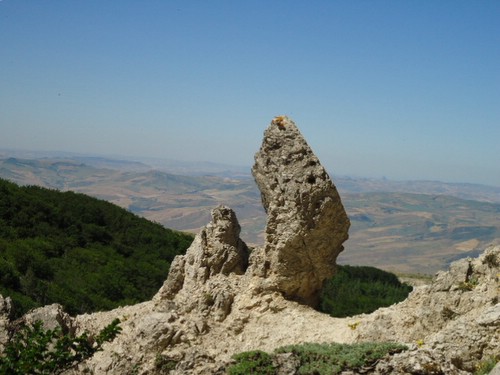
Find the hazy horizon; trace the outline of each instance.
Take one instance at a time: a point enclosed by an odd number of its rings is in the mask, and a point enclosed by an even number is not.
[[[236,173],[241,176],[247,174],[248,178],[252,178],[251,171],[252,165],[244,165],[232,164],[229,162],[217,162],[198,160],[187,160],[167,158],[142,156],[135,156],[115,154],[99,154],[64,151],[16,150],[4,148],[0,148],[0,159],[11,157],[19,159],[35,160],[52,159],[65,159],[92,158],[103,159],[103,161],[130,162],[142,163],[146,166],[160,170],[168,170],[173,167],[172,163],[179,163],[179,168],[185,167],[189,171],[190,168],[198,167],[198,172],[194,175],[199,175],[203,168],[200,164],[205,164],[210,165],[217,170],[225,167],[232,173]],[[327,170],[332,179],[340,178],[351,179],[349,178],[364,180],[381,181],[385,180],[392,183],[417,182],[432,182],[448,184],[468,184],[482,186],[492,188],[500,188],[500,185],[484,184],[476,182],[458,181],[448,181],[436,179],[398,179],[375,175],[341,174],[335,173]],[[213,174],[217,175],[217,172],[206,170],[207,175]],[[178,175],[183,175],[179,171]]]
[[[438,2],[394,1],[256,1],[252,2],[156,1],[147,2],[79,0],[68,2],[27,2],[4,0],[0,2],[1,81],[0,100],[0,148],[7,149],[72,152],[86,154],[214,162],[238,166],[251,166],[265,129],[274,116],[285,114],[293,119],[327,170],[332,174],[396,180],[427,180],[500,186],[500,167],[498,149],[500,130],[500,2],[442,1]]]

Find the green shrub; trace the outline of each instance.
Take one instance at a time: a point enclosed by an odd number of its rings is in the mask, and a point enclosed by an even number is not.
[[[342,344],[335,343],[327,344],[308,343],[306,344],[285,346],[276,350],[277,353],[292,353],[300,360],[300,365],[298,369],[298,373],[304,375],[308,374],[329,375],[338,374],[343,371],[360,369],[366,366],[370,366],[385,355],[400,352],[408,348],[403,345],[395,343],[376,343]]]
[[[320,311],[327,313],[335,317],[344,317],[351,316],[363,313],[370,313],[381,307],[389,306],[406,299],[413,287],[400,282],[396,275],[373,267],[359,266],[346,266],[338,266],[336,275],[326,282],[322,290],[320,297]]]
[[[486,375],[490,373],[491,371],[496,365],[500,359],[500,356],[494,356],[482,361],[476,366],[476,370],[473,375]]]
[[[121,331],[119,318],[107,326],[94,338],[85,333],[76,337],[63,334],[60,328],[52,330],[44,330],[43,325],[39,320],[32,325],[25,325],[18,330],[7,344],[0,359],[0,374],[18,375],[31,374],[56,374],[75,366],[82,361],[92,356],[96,351],[100,351],[104,342],[112,341]]]
[[[233,356],[233,359],[237,362],[228,369],[228,373],[231,375],[247,375],[251,374],[256,375],[271,375],[276,373],[276,370],[272,363],[272,357],[267,353],[262,351],[256,350],[258,351],[252,351],[240,353]]]
[[[376,343],[342,344],[335,343],[327,344],[308,343],[304,344],[286,346],[276,349],[272,355],[261,351],[253,351],[240,353],[233,356],[236,363],[228,368],[229,375],[241,375],[245,374],[266,375],[277,374],[278,368],[273,363],[273,356],[282,353],[291,353],[298,361],[297,373],[303,375],[332,375],[339,374],[344,371],[355,371],[360,370],[364,367],[370,366],[386,355],[400,352],[407,349],[403,344],[387,343]]]
[[[466,292],[471,291],[478,285],[478,281],[476,278],[472,278],[468,281],[462,282],[458,285],[458,289],[461,291]]]

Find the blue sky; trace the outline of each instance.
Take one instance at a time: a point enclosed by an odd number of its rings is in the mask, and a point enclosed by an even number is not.
[[[193,161],[201,160],[251,166],[264,130],[275,115],[287,114],[294,120],[324,165],[332,174],[479,183],[500,186],[500,1],[374,1],[220,1],[188,1],[0,0],[0,148],[63,151],[110,155],[148,156]]]

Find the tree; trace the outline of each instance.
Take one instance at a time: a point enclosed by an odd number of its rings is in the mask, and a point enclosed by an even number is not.
[[[87,332],[77,336],[64,335],[59,327],[53,330],[44,330],[42,322],[38,321],[31,325],[24,325],[16,332],[6,346],[3,354],[0,358],[0,375],[46,374],[57,374],[76,365],[91,356],[96,352],[102,350],[103,343],[111,341],[121,332],[120,320],[116,319],[107,326],[93,339]]]

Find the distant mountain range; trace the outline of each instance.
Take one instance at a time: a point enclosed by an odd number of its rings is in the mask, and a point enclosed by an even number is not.
[[[429,274],[446,267],[449,262],[460,257],[474,255],[486,244],[500,237],[500,187],[427,181],[403,181],[333,176],[351,220],[350,237],[338,261],[355,265],[369,265],[397,272]],[[250,168],[234,167],[218,164],[163,161],[157,159],[129,161],[123,158],[118,159],[80,155],[31,155],[27,158],[0,151],[0,176],[22,185],[38,185],[65,191],[72,190],[107,200],[169,228],[195,232],[208,223],[210,210],[218,204],[228,205],[236,211],[242,228],[242,238],[250,244],[262,243],[266,217],[260,201],[260,194],[250,174]]]

